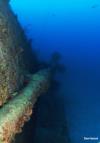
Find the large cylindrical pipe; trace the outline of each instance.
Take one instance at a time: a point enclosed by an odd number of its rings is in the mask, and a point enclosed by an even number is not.
[[[49,70],[43,70],[33,75],[29,83],[26,88],[22,90],[14,99],[10,101],[6,104],[0,109],[0,143],[10,143],[14,137],[16,133],[20,133],[24,124],[27,120],[29,120],[31,113],[32,115],[32,111],[33,105],[34,105],[36,101],[38,96],[47,89],[50,81],[49,80],[50,74]]]

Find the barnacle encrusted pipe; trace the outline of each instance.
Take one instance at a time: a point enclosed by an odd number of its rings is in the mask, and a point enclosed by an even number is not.
[[[0,143],[11,143],[16,133],[20,133],[25,122],[29,120],[31,113],[32,115],[32,110],[33,106],[35,103],[37,99],[37,98],[40,94],[48,89],[49,81],[50,77],[50,73],[49,70],[43,70],[33,75],[28,85],[20,92],[18,96],[13,99],[3,106],[0,110]]]

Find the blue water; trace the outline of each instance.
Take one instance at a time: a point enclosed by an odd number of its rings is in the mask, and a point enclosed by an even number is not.
[[[15,13],[17,13],[21,24],[25,30],[27,35],[33,39],[33,46],[36,50],[38,52],[39,58],[43,60],[48,61],[53,52],[58,51],[62,54],[62,63],[66,65],[66,73],[62,77],[62,84],[60,90],[62,100],[63,98],[65,110],[64,108],[65,116],[67,121],[70,138],[72,143],[78,143],[89,142],[98,143],[100,140],[100,2],[99,0],[39,0],[18,0],[12,0],[11,3],[13,9]],[[84,141],[83,137],[98,137],[99,140],[93,141]]]

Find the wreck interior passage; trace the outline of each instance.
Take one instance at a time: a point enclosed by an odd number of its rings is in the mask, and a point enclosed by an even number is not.
[[[100,143],[100,39],[100,0],[69,0],[71,1],[63,0],[0,0],[0,143],[42,143],[82,143],[86,142],[84,137],[89,138],[87,142]]]

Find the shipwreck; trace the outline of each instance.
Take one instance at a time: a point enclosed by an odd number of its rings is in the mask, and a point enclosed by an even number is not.
[[[25,35],[23,30],[21,27],[17,17],[13,12],[10,7],[9,0],[0,0],[0,143],[12,143],[14,138],[16,134],[22,132],[22,129],[25,123],[25,122],[29,120],[32,113],[35,102],[36,102],[39,95],[47,90],[49,86],[50,79],[51,73],[50,74],[50,69],[35,70],[35,64],[33,60],[34,58],[31,54],[31,46]],[[27,58],[29,56],[32,58]],[[37,72],[32,72],[32,70]]]

